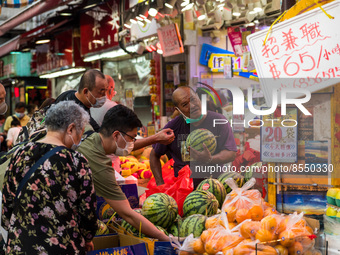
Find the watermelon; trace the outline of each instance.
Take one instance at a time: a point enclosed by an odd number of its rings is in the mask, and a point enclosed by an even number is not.
[[[186,237],[192,233],[194,233],[193,234],[195,238],[200,237],[200,236],[205,229],[205,222],[207,217],[203,215],[199,214],[195,214],[186,218],[183,222],[180,228],[180,237]]]
[[[217,142],[215,137],[213,133],[210,131],[206,129],[200,128],[202,129],[197,129],[191,132],[188,136],[186,140],[186,147],[188,148],[189,146],[194,149],[200,152],[204,150],[203,143],[206,145],[211,154],[214,154],[215,151],[217,146]]]
[[[179,235],[179,231],[178,230],[182,223],[182,219],[179,214],[178,216],[177,214],[177,216],[175,220],[171,226],[167,229],[169,233],[175,236],[178,236]]]
[[[222,183],[226,190],[227,194],[231,192],[233,190],[224,182],[229,178],[233,178],[238,185],[238,187],[242,187],[244,183],[244,179],[243,176],[236,172],[225,172],[227,173],[223,173],[218,177],[218,181],[219,179],[220,183]]]
[[[225,199],[227,192],[226,194],[226,190],[224,187],[217,179],[210,178],[205,180],[204,180],[198,185],[197,190],[205,190],[210,192],[215,196],[219,203],[219,204],[220,209]]]
[[[211,192],[202,190],[196,190],[189,194],[186,198],[183,205],[183,212],[185,217],[187,217],[194,214],[200,214],[204,215],[209,216],[216,214],[219,206],[219,202],[216,198]]]
[[[146,198],[143,204],[142,211],[142,215],[157,226],[160,226],[166,229],[173,223],[176,218],[178,214],[178,207],[176,201],[170,196],[164,193],[156,193]]]
[[[104,235],[109,234],[109,230],[105,223],[100,220],[97,219],[97,222],[98,228],[95,235],[97,236],[100,235]]]
[[[157,226],[155,227],[166,235],[169,235],[167,231],[163,228],[161,226]]]
[[[126,229],[127,232],[138,233],[139,233],[139,230],[138,230],[126,221],[123,219],[121,222],[121,228],[122,226],[125,230]],[[136,208],[135,210],[134,208],[134,211],[140,214],[142,213],[142,210],[140,208]]]

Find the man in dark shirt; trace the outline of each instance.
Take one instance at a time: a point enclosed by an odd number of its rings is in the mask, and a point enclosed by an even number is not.
[[[187,86],[183,86],[175,90],[173,94],[173,103],[181,115],[170,121],[165,127],[173,130],[176,138],[173,142],[167,145],[159,144],[154,144],[150,156],[150,161],[151,169],[155,177],[157,185],[162,185],[164,182],[162,175],[161,165],[159,160],[161,155],[169,152],[174,160],[174,172],[177,177],[179,169],[189,164],[192,171],[192,175],[195,188],[203,178],[208,176],[211,174],[195,172],[196,166],[213,165],[222,165],[234,160],[237,149],[232,130],[229,123],[221,125],[214,125],[214,119],[226,119],[223,115],[215,112],[207,111],[207,115],[202,115],[201,108],[201,102],[198,96],[193,89]],[[192,148],[190,150],[190,157],[192,157],[194,161],[188,161],[187,158],[183,158],[183,150],[185,141],[190,132],[199,128],[204,128],[209,130],[215,135],[217,143],[217,147],[213,156],[211,154],[205,145],[203,145],[204,149],[202,152],[197,151]]]
[[[108,84],[106,79],[103,73],[95,69],[91,69],[86,71],[82,77],[79,86],[78,91],[73,90],[67,91],[58,96],[55,102],[56,103],[67,100],[71,100],[75,102],[86,110],[91,116],[90,111],[91,107],[99,108],[105,103],[106,99],[106,92],[108,88]],[[98,132],[100,127],[96,121],[91,117],[90,120],[90,124],[95,131]]]

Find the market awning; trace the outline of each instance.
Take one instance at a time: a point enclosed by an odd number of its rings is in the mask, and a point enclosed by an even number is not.
[[[5,33],[19,25],[27,21],[35,16],[58,7],[67,4],[74,0],[65,0],[67,1],[59,0],[41,0],[32,4],[16,15],[7,20],[3,23],[0,26],[0,36],[4,35]]]
[[[18,50],[20,46],[28,42],[32,42],[33,40],[41,35],[46,34],[51,31],[58,28],[65,24],[70,20],[66,19],[65,19],[59,23],[47,25],[42,25],[34,29],[23,34],[19,35],[7,42],[1,45],[0,46],[0,57],[8,54],[12,51],[14,51]]]

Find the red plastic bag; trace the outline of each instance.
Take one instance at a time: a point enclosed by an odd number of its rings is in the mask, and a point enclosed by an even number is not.
[[[152,178],[149,182],[147,186],[147,187],[149,190],[156,189],[154,190],[159,189],[163,190],[169,188],[172,184],[173,185],[176,180],[176,178],[174,175],[174,171],[173,167],[174,161],[175,160],[171,159],[163,165],[162,170],[162,177],[163,175],[164,184],[160,186],[157,186],[156,183],[155,178]],[[154,192],[157,193],[159,192]],[[165,188],[166,186],[167,188]]]
[[[165,184],[158,186],[154,186],[154,184],[150,182],[155,182],[154,178],[151,179],[148,185],[149,190],[146,190],[146,197],[156,193],[164,193],[172,197],[176,200],[178,207],[180,217],[183,215],[183,205],[184,201],[188,194],[190,194],[193,190],[193,181],[190,177],[191,171],[188,165],[179,170],[178,177],[169,178],[165,178],[164,174],[165,172],[163,170],[163,177]],[[173,169],[172,171],[172,177],[173,175]],[[149,184],[150,186],[152,188],[149,188]]]

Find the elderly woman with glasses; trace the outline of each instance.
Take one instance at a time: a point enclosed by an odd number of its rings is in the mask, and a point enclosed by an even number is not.
[[[64,101],[50,107],[45,118],[47,134],[42,140],[27,143],[16,150],[8,166],[3,187],[2,225],[8,231],[7,254],[84,254],[89,250],[93,250],[92,239],[97,229],[96,206],[96,198],[92,181],[92,174],[87,161],[84,156],[75,150],[80,142],[85,126],[89,121],[89,114],[82,108],[72,101]],[[51,155],[47,156],[50,151]]]

